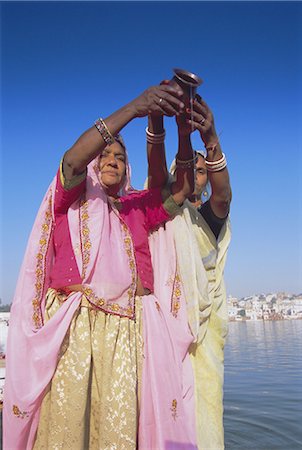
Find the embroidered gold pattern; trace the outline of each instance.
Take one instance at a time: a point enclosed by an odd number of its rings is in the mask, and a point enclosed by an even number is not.
[[[136,288],[136,281],[137,273],[134,253],[131,236],[130,238],[128,227],[125,225],[127,224],[122,223],[122,230],[124,234],[124,247],[129,259],[129,266],[131,270],[131,274],[132,282],[130,287],[128,290],[129,310],[132,309],[132,314],[134,317],[134,300]]]
[[[52,195],[50,190],[50,192],[47,209],[45,213],[44,219],[43,223],[41,227],[41,235],[39,241],[39,248],[38,252],[36,256],[36,268],[35,273],[36,277],[35,288],[35,297],[32,301],[33,311],[32,319],[34,323],[35,329],[41,328],[43,324],[42,314],[41,312],[40,305],[43,293],[44,284],[45,278],[45,262],[48,246],[50,236],[52,227],[52,215],[51,211],[52,207]]]
[[[88,226],[88,221],[89,217],[88,210],[88,202],[84,197],[80,203],[80,226],[81,234],[80,232],[81,240],[82,262],[83,267],[82,268],[82,279],[84,279],[86,275],[86,271],[90,260],[90,251],[91,247],[90,234],[90,230]]]
[[[173,419],[176,420],[177,416],[178,418],[177,411],[177,401],[178,400],[174,399],[172,401],[172,407],[169,409],[171,410]]]
[[[22,412],[17,405],[13,405],[13,406],[12,410],[14,415],[19,418],[24,419],[25,417],[29,417],[29,413],[26,411],[24,411]]]
[[[181,284],[179,275],[176,273],[175,279],[174,282],[172,297],[172,303],[171,307],[172,315],[176,318],[181,305],[180,303],[181,293]]]
[[[33,450],[89,450],[135,450],[137,437],[138,399],[140,389],[143,360],[142,311],[141,299],[136,299],[136,321],[122,319],[117,316],[110,316],[90,308],[90,304],[83,298],[80,306],[75,312],[61,348],[56,370],[42,403],[37,434]],[[46,300],[47,304],[46,321],[54,316],[60,307],[60,301],[54,289]],[[82,414],[89,402],[89,415]],[[88,434],[90,443],[85,446],[85,438]],[[169,415],[170,401],[167,408]]]
[[[131,284],[127,292],[128,296],[128,305],[124,307],[116,303],[112,303],[103,298],[98,297],[90,287],[83,285],[83,292],[89,302],[98,308],[108,313],[117,315],[121,317],[128,317],[133,319],[135,315],[134,301],[136,288],[136,267],[134,253],[132,244],[132,240],[129,234],[129,231],[126,225],[122,222],[122,231],[124,236],[123,238],[125,251],[129,260],[129,266],[131,270]],[[83,273],[86,274],[87,265],[90,259],[90,253],[91,243],[89,237],[89,232],[88,221],[89,217],[87,209],[87,203],[82,203],[82,206],[86,208],[80,215],[81,223],[82,252],[83,260]]]
[[[134,319],[135,315],[135,308],[134,303],[136,288],[136,273],[137,273],[135,261],[134,251],[130,234],[127,225],[121,221],[122,231],[123,232],[124,248],[129,260],[129,266],[131,270],[131,275],[132,281],[127,293],[128,295],[128,304],[126,308],[117,304],[112,304],[103,298],[98,298],[95,294],[92,289],[84,286],[83,292],[88,300],[97,307],[105,312],[117,315],[121,317],[125,316]],[[88,210],[88,202],[83,199],[80,205],[80,226],[81,246],[83,262],[82,278],[85,278],[88,264],[90,260],[90,251],[91,245],[90,236],[90,232],[88,224],[89,217]],[[95,173],[99,178],[99,160],[97,160],[94,166]],[[117,209],[116,212],[120,220],[121,220]]]

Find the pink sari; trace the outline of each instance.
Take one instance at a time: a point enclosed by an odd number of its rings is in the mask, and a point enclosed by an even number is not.
[[[81,301],[81,293],[72,293],[52,318],[45,324],[43,318],[45,294],[49,286],[49,274],[53,259],[52,242],[54,179],[42,203],[31,234],[21,270],[12,307],[7,347],[6,376],[3,417],[4,427],[3,438],[4,450],[32,450],[39,419],[40,406],[46,390],[55,371],[60,348],[73,316]],[[155,295],[143,296],[144,357],[138,443],[140,449],[196,449],[194,424],[195,420],[189,415],[195,411],[190,393],[192,386],[191,368],[187,363],[187,350],[193,338],[189,331],[175,339],[176,333],[166,306],[180,298],[176,265],[175,252],[165,247],[153,262],[155,269]],[[105,297],[107,311],[119,309],[123,315],[133,319],[135,307],[136,271],[134,250],[129,230],[108,207],[107,198],[100,184],[92,162],[88,168],[85,202],[77,201],[71,207],[68,217],[73,248],[80,246],[81,251],[75,253],[79,270],[82,274],[86,297],[96,305]],[[163,287],[164,280],[170,281]],[[162,264],[156,265],[160,258]],[[114,266],[114,271],[107,269]]]

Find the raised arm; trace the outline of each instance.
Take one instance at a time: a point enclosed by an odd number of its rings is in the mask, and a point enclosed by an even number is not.
[[[208,179],[211,185],[212,193],[209,202],[210,200],[211,209],[218,218],[225,218],[229,212],[232,195],[228,170],[226,166],[220,170],[216,171],[211,171],[212,168],[220,169],[218,164],[212,164],[219,161],[222,168],[224,164],[222,151],[216,131],[215,127],[213,114],[207,104],[198,95],[198,100],[194,100],[194,107],[193,116],[196,129],[198,129],[202,140],[207,150],[206,164],[207,166]]]
[[[178,151],[176,157],[176,169],[175,174],[176,180],[171,186],[171,191],[176,203],[182,204],[186,198],[190,197],[194,191],[195,179],[194,169],[195,167],[195,155],[191,143],[191,134],[194,128],[189,125],[187,114],[184,113],[177,116],[176,120],[178,127]]]
[[[176,161],[177,165],[176,180],[171,186],[171,192],[176,203],[181,204],[194,192],[194,155],[190,136],[192,132],[192,128],[188,123],[188,116],[182,109],[177,113],[178,134],[179,140],[178,151]],[[168,178],[168,173],[166,161],[164,140],[165,138],[165,133],[163,120],[163,116],[155,113],[148,116],[147,141],[148,173],[148,188],[163,187],[166,185]],[[161,102],[163,108],[167,107],[166,102]],[[161,85],[166,85],[167,81],[163,81]]]
[[[147,142],[148,173],[148,187],[150,188],[163,187],[167,183],[168,175],[165,152],[165,146],[164,141],[165,137],[164,122],[163,116],[152,114],[148,116]]]
[[[64,157],[63,169],[66,179],[71,179],[73,176],[83,172],[87,165],[108,145],[112,142],[112,137],[116,135],[124,126],[136,117],[143,117],[149,114],[165,114],[173,116],[182,109],[183,105],[179,98],[182,93],[180,89],[176,89],[170,86],[155,86],[146,90],[138,97],[115,112],[105,119],[98,122],[98,130],[94,125],[83,133],[71,148],[66,153]],[[163,110],[161,103],[166,104]]]
[[[176,159],[177,169],[176,174],[176,181],[171,184],[171,192],[176,203],[181,204],[194,192],[194,155],[191,143],[190,135],[192,131],[187,122],[187,115],[183,113],[178,115],[177,121],[178,127],[178,151]],[[163,187],[166,185],[168,178],[168,173],[165,154],[163,116],[158,116],[153,114],[148,116],[147,143],[148,167],[148,188]]]

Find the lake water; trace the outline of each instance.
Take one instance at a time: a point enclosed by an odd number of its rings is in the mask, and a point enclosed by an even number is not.
[[[225,350],[225,412],[224,416],[226,449],[287,450],[302,449],[302,320],[297,320],[287,321],[263,322],[233,322],[229,324],[229,333]]]
[[[229,324],[229,333],[225,350],[225,413],[224,417],[226,450],[294,450],[302,449],[302,427],[301,423],[302,415],[302,320],[295,321],[257,322],[235,322]],[[0,330],[2,349],[4,349],[7,329]],[[4,377],[4,369],[0,370],[0,378]]]

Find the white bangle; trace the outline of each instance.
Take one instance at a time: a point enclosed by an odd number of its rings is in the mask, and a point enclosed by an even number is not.
[[[222,162],[226,159],[225,156],[224,152],[223,154],[222,152],[222,156],[219,160],[211,161],[207,161],[209,160],[205,159],[206,164],[210,166],[214,166]]]
[[[166,132],[165,131],[164,129],[163,132],[159,134],[157,132],[157,134],[150,132],[151,131],[147,128],[149,127],[146,127],[146,133],[148,136],[153,138],[154,136],[154,138],[159,137],[165,137]]]
[[[153,133],[149,131],[148,126],[146,129],[146,134],[147,142],[149,143],[156,144],[160,144],[164,142],[165,138],[165,133],[166,135],[165,129],[162,133],[158,134]]]
[[[227,165],[227,163],[226,158],[224,153],[222,153],[222,158],[216,161],[208,161],[207,159],[205,160],[207,169],[210,172],[217,172],[223,170]]]

